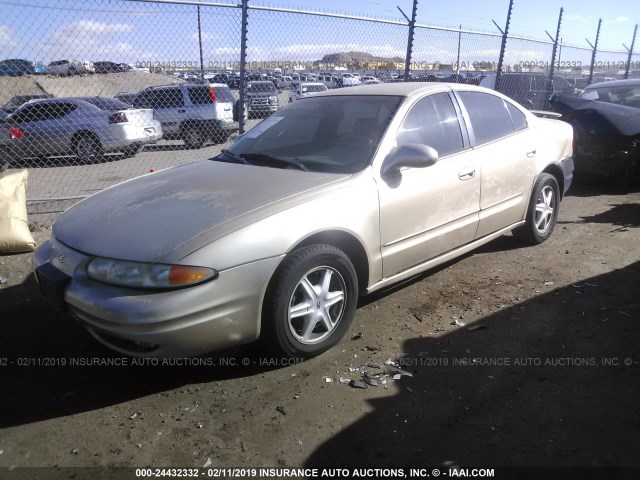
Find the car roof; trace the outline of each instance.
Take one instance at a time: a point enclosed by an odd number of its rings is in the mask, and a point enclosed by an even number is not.
[[[318,82],[299,82],[299,85],[302,86],[326,86],[322,83]]]
[[[640,85],[640,78],[634,78],[636,79],[617,80],[601,82],[590,85],[584,88],[587,90],[598,88],[607,87],[613,87],[636,86]]]
[[[441,91],[447,87],[452,90],[474,90],[501,96],[494,91],[486,88],[463,84],[440,82],[398,82],[396,83],[387,83],[340,88],[317,93],[313,97],[328,96],[375,95],[406,96],[421,95],[427,93]]]

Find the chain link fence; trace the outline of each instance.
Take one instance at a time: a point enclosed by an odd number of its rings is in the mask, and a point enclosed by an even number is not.
[[[406,20],[381,19],[248,5],[248,27],[243,31],[242,4],[177,0],[60,0],[53,4],[44,0],[31,0],[27,3],[0,0],[0,106],[0,163],[7,160],[12,168],[29,168],[28,204],[31,217],[48,221],[77,200],[119,182],[155,170],[202,160],[218,154],[235,133],[251,128],[265,116],[311,91],[368,83],[403,81],[409,29]],[[416,24],[410,59],[410,81],[449,81],[494,87],[503,34]],[[591,70],[591,48],[559,44],[553,82],[549,88],[553,41],[508,36],[498,89],[529,108],[546,109],[548,92],[567,92],[586,87]],[[621,78],[627,63],[627,51],[600,50],[593,65],[593,80]],[[632,55],[631,76],[640,72],[640,54]],[[242,59],[242,36],[246,37],[245,63]]]

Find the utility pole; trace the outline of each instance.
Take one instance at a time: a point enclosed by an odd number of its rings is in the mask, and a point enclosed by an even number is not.
[[[462,26],[460,23],[460,29],[458,37],[457,59],[456,62],[457,67],[456,70],[456,82],[459,82],[458,77],[460,73],[460,60],[461,42],[462,30]]]

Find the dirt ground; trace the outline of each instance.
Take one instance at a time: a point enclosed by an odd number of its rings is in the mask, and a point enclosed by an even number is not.
[[[410,468],[439,468],[445,477],[454,468],[495,468],[495,478],[526,478],[524,470],[503,470],[509,467],[600,467],[580,473],[576,478],[640,478],[640,193],[592,182],[574,186],[562,204],[557,230],[546,244],[526,247],[507,235],[473,253],[387,291],[363,300],[347,337],[335,349],[304,363],[281,365],[251,346],[188,361],[183,366],[139,365],[100,346],[67,315],[58,313],[40,298],[30,268],[30,254],[0,257],[0,324],[0,372],[3,387],[0,400],[0,478],[99,478],[136,478],[130,471],[65,469],[75,467],[288,468],[402,468],[406,477]],[[345,379],[361,379],[365,371],[379,383],[362,390],[340,382]],[[51,232],[41,228],[34,235],[40,244]],[[553,471],[543,471],[535,478],[555,478]],[[90,365],[90,362],[125,363],[119,366]],[[632,467],[636,470],[617,470],[613,467]]]

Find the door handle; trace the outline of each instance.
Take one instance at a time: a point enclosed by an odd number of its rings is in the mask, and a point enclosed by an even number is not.
[[[526,153],[528,154],[526,154],[528,158],[531,158],[535,156],[536,154],[536,150],[532,150],[532,151]]]
[[[475,177],[476,170],[474,169],[470,169],[472,170],[465,170],[458,173],[458,176],[460,180],[467,180],[471,179]]]

